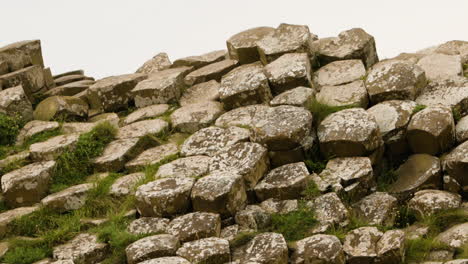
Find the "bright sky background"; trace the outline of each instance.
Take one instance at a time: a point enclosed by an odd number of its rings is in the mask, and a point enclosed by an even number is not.
[[[301,24],[308,25],[311,31],[321,37],[334,36],[344,30],[355,27],[361,27],[376,38],[377,47],[380,58],[388,58],[403,52],[410,52],[451,40],[468,40],[468,0],[320,0],[286,0],[184,0],[81,0],[77,1],[63,0],[3,0],[0,6],[0,46],[26,39],[41,39],[45,64],[50,66],[54,74],[76,69],[84,69],[86,74],[97,78],[133,72],[147,60],[157,53],[163,51],[168,53],[171,61],[181,57],[200,54],[219,49],[225,49],[225,42],[231,35],[249,28],[259,26],[276,26],[281,23]]]

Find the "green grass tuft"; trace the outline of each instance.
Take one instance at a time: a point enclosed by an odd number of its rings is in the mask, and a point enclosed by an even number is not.
[[[319,102],[315,99],[313,99],[310,104],[308,108],[312,112],[314,121],[315,124],[318,125],[329,115],[336,112],[346,109],[358,107],[357,105],[351,104],[353,105],[337,106],[332,106],[324,104]]]
[[[38,241],[16,240],[12,240],[14,241],[10,241],[12,249],[8,251],[3,258],[4,263],[27,264],[29,264],[37,261],[46,258],[52,254],[52,248],[48,247],[48,245],[42,242]]]
[[[271,225],[266,228],[263,231],[273,232],[282,234],[287,241],[296,241],[311,235],[311,230],[318,222],[312,209],[311,209],[304,204],[300,204],[298,210],[294,211],[284,214],[280,214],[276,213],[271,215]]]
[[[107,122],[103,122],[98,125],[89,132],[81,135],[74,149],[63,154],[56,160],[57,164],[53,174],[51,192],[58,192],[70,186],[82,183],[86,177],[92,174],[94,170],[92,160],[102,154],[103,151],[107,144],[111,142],[115,138],[116,130],[112,125]]]
[[[241,231],[243,232],[239,232],[230,243],[230,248],[234,249],[244,245],[251,241],[257,234],[260,234],[257,232]]]
[[[460,110],[456,108],[452,110],[452,114],[455,121],[456,122],[460,121],[463,116],[460,111]]]
[[[24,123],[20,117],[15,117],[7,116],[6,114],[0,113],[0,146],[4,146],[13,145],[15,142],[17,135],[19,134],[20,130],[24,125]],[[2,155],[2,153],[0,153],[0,158]]]
[[[320,190],[319,190],[317,185],[313,181],[309,181],[305,189],[301,194],[305,200],[312,200],[321,194]]]
[[[420,262],[426,260],[426,258],[432,250],[442,250],[449,249],[447,246],[437,242],[432,236],[427,238],[420,238],[411,240],[407,240],[405,244],[406,249],[405,254],[405,262],[408,263]]]
[[[426,108],[427,107],[426,105],[422,105],[418,104],[418,106],[417,104],[413,110],[413,114],[414,114]]]

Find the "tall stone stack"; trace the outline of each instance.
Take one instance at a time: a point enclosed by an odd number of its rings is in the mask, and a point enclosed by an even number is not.
[[[346,30],[334,37],[319,38],[305,25],[282,24],[277,27],[256,27],[235,34],[226,41],[227,50],[219,50],[171,61],[166,53],[158,53],[132,73],[95,80],[78,70],[53,76],[44,68],[39,41],[20,42],[0,48],[0,113],[11,117],[19,115],[26,122],[17,136],[16,146],[23,146],[30,138],[54,131],[58,133],[18,151],[14,149],[0,157],[1,202],[9,209],[0,209],[0,237],[5,239],[7,255],[19,246],[7,240],[17,235],[12,227],[17,220],[38,211],[51,210],[63,215],[74,211],[79,215],[95,205],[86,202],[97,188],[110,185],[101,202],[129,201],[118,205],[126,208],[125,215],[113,215],[114,204],[108,204],[104,216],[78,220],[80,233],[66,243],[54,244],[43,263],[98,263],[119,255],[125,263],[206,263],[267,264],[368,263],[391,264],[414,260],[414,248],[421,243],[431,243],[414,263],[465,263],[462,252],[468,245],[466,200],[468,192],[468,41],[451,41],[414,53],[405,53],[379,61],[374,38],[360,27]],[[115,137],[89,164],[97,174],[57,192],[50,188],[61,172],[57,168],[61,155],[76,151],[76,147],[95,127],[105,122],[117,129]],[[108,222],[115,232],[125,232],[142,238],[118,247],[108,234]],[[40,101],[31,103],[36,94],[42,94]],[[105,232],[107,241],[96,235]],[[444,223],[436,229],[433,222]]]

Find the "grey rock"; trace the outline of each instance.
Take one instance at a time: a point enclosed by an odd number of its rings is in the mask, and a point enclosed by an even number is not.
[[[192,67],[196,69],[198,69],[209,64],[210,64],[221,61],[225,59],[226,59],[226,51],[224,50],[217,50],[215,51],[209,52],[201,55],[195,56],[191,56],[183,58],[178,59],[173,63],[173,67],[182,67],[180,66]]]
[[[250,133],[248,129],[237,127],[220,128],[216,127],[207,127],[199,130],[192,135],[182,144],[181,149],[181,154],[184,156],[205,155],[209,156],[213,156],[222,149],[240,142],[247,141],[249,140]]]
[[[63,152],[73,150],[77,143],[79,138],[79,134],[70,134],[66,135],[60,135],[49,139],[43,142],[36,143],[31,145],[29,149],[31,154],[31,158],[35,161],[40,161],[53,160],[60,156]]]
[[[259,144],[247,142],[242,142],[226,147],[215,155],[212,159],[209,168],[210,172],[218,170],[223,171],[235,172],[243,176],[247,189],[253,188],[257,183],[261,179],[268,169],[269,163],[267,149]]]
[[[361,60],[356,59],[354,60],[345,60],[335,61],[328,64],[324,66],[317,70],[314,74],[314,83],[320,87],[325,86],[335,86],[350,83],[360,79],[366,75],[366,70],[364,65]]]
[[[238,212],[235,216],[235,222],[239,225],[240,229],[254,230],[258,230],[266,227],[270,224],[271,220],[270,215],[267,211],[261,207],[257,205],[247,205],[246,208]]]
[[[245,246],[235,249],[232,255],[233,261],[240,261],[240,263],[272,264],[288,264],[288,248],[286,242],[284,238],[281,234],[273,233],[263,233],[257,235],[248,243]]]
[[[167,129],[169,125],[166,121],[159,119],[153,119],[149,120],[145,120],[132,123],[119,129],[116,138],[119,139],[124,139],[131,138],[142,137],[146,135],[153,135],[161,132]]]
[[[213,63],[209,64],[190,73],[186,76],[184,80],[186,85],[192,86],[193,85],[205,82],[212,80],[220,81],[222,76],[230,71],[237,66],[238,62],[239,61],[228,59]]]
[[[99,243],[97,236],[88,233],[84,233],[77,236],[66,244],[54,247],[53,252],[53,258],[57,260],[71,260],[77,264],[96,264],[105,259],[108,247],[106,243]]]
[[[378,63],[371,68],[365,81],[366,87],[369,93],[370,100],[374,104],[384,101],[391,100],[414,100],[420,93],[427,83],[424,71],[417,65],[396,60],[386,60]]]
[[[431,82],[424,90],[419,97],[416,98],[416,102],[419,104],[429,106],[434,106],[443,105],[451,108],[457,111],[462,115],[468,114],[468,83],[463,84],[458,82],[448,81],[443,82]]]
[[[232,59],[238,60],[240,64],[246,64],[254,62],[259,60],[260,56],[258,50],[258,46],[257,42],[273,32],[275,28],[267,27],[256,27],[241,32],[234,35],[227,40],[227,45],[229,57]]]
[[[460,248],[468,242],[468,223],[463,223],[455,225],[441,233],[435,238],[435,241],[439,242],[448,246],[453,249]]]
[[[459,208],[461,204],[461,196],[457,194],[439,190],[422,190],[415,193],[413,198],[408,202],[408,208],[414,211],[418,217],[422,218],[446,210]]]
[[[137,172],[120,177],[114,181],[114,183],[110,186],[109,193],[111,195],[115,197],[123,197],[129,195],[135,194],[138,183],[142,181],[145,177],[145,173],[139,172]]]
[[[300,163],[287,164],[272,170],[256,185],[254,189],[257,197],[262,201],[266,200],[270,198],[282,199],[282,200],[299,198],[306,187],[309,180],[310,180],[307,168],[303,162],[298,162]]]
[[[326,117],[320,124],[318,128],[318,137],[320,144],[320,149],[323,154],[327,156],[359,156],[368,154],[380,147],[383,143],[378,125],[374,117],[367,113],[364,109],[358,108],[352,108],[336,112]]]
[[[78,75],[68,75],[58,78],[54,79],[54,81],[57,86],[62,86],[71,83],[85,80],[89,80],[94,81],[94,78],[85,76],[80,74],[76,74]]]
[[[448,79],[462,75],[463,70],[462,67],[461,57],[458,55],[447,55],[438,53],[434,53],[426,56],[420,59],[417,64],[419,66],[425,71],[426,75],[429,80],[439,80]]]
[[[177,145],[173,143],[169,143],[163,145],[157,146],[144,151],[135,158],[125,164],[126,169],[130,171],[137,171],[142,169],[148,165],[153,165],[158,163],[168,158],[178,154],[179,150]]]
[[[21,207],[10,210],[0,213],[0,237],[3,238],[10,228],[8,225],[13,222],[13,221],[22,217],[30,214],[40,209],[40,207],[36,205],[37,206],[25,207]]]
[[[181,67],[179,68],[169,69],[154,73],[149,75],[147,79],[138,83],[131,91],[131,94],[135,101],[135,105],[139,108],[155,104],[159,104],[172,103],[178,101],[184,88],[184,78],[192,68],[188,67]]]
[[[166,234],[161,234],[143,238],[132,243],[125,249],[128,263],[131,264],[139,263],[143,261],[155,258],[175,255],[176,251],[180,247],[180,243],[178,239],[174,236]]]
[[[451,109],[444,106],[430,106],[414,114],[407,128],[407,137],[411,150],[415,153],[425,153],[433,155],[446,151],[452,146],[455,141],[455,126]]]
[[[304,259],[304,261],[299,261],[293,262],[299,264],[299,263],[312,264],[319,263],[342,264],[346,263],[344,252],[340,240],[335,236],[318,234],[301,240],[303,249],[303,254],[301,254],[301,259]]]
[[[363,29],[358,28],[354,28],[349,30],[341,32],[338,37],[328,38],[323,38],[311,44],[311,51],[316,52],[321,65],[324,65],[337,60],[359,59],[362,60],[366,67],[369,68],[373,65],[378,62],[378,58],[376,50],[374,37],[365,32]]]
[[[174,218],[170,223],[168,227],[168,232],[173,235],[179,238],[181,242],[187,242],[210,237],[219,237],[221,228],[221,220],[218,214],[202,212],[194,212]]]
[[[396,198],[384,192],[375,192],[365,197],[353,205],[353,214],[363,220],[370,225],[393,226],[396,217],[398,212],[398,203]]]
[[[103,153],[98,157],[93,160],[93,164],[97,171],[118,171],[125,167],[126,162],[130,160],[140,153],[143,149],[142,145],[140,142],[139,138],[126,138],[124,139],[120,139],[110,142],[104,149]]]
[[[270,63],[264,67],[266,77],[267,77],[273,94],[279,94],[283,92],[299,86],[313,87],[312,78],[312,71],[309,58],[307,53],[287,53]]]
[[[319,93],[316,94],[316,99],[319,103],[330,106],[352,106],[361,107],[365,109],[369,103],[368,94],[363,81],[359,80],[351,83],[335,86],[322,86]]]
[[[39,91],[45,85],[43,68],[38,65],[34,65],[16,71],[5,74],[0,76],[0,82],[4,84],[2,84],[3,88],[9,88],[18,86],[22,85],[23,89],[29,100],[33,100],[32,94]]]
[[[135,122],[144,120],[159,116],[163,114],[167,111],[169,110],[169,105],[165,104],[155,104],[157,105],[152,105],[138,109],[127,116],[125,118],[123,122],[123,125],[128,125]]]
[[[238,126],[243,127],[247,127],[249,128],[253,126],[253,120],[258,116],[262,116],[271,108],[267,106],[259,104],[260,105],[252,105],[238,108],[227,112],[222,115],[216,120],[215,125],[221,127]]]
[[[298,210],[299,206],[298,200],[294,199],[295,200],[282,200],[271,198],[260,203],[260,207],[270,214],[286,214]]]
[[[163,52],[156,54],[153,58],[145,62],[142,66],[137,69],[136,73],[150,74],[158,72],[167,69],[172,65],[169,58],[167,54]]]
[[[384,234],[375,227],[361,227],[351,231],[346,235],[343,247],[344,250],[347,255],[347,263],[355,264],[362,263],[373,263],[377,255],[377,245],[379,241]]]
[[[138,235],[145,234],[152,234],[163,233],[167,232],[167,228],[170,222],[170,220],[165,218],[151,217],[142,217],[135,220],[134,220],[129,224],[127,229],[129,233]]]
[[[164,178],[146,184],[139,187],[136,192],[136,206],[139,213],[144,216],[167,217],[177,214],[184,213],[190,208],[190,195],[194,180],[191,178]]]
[[[211,80],[211,81],[200,83],[191,87],[186,89],[180,99],[179,102],[181,106],[185,106],[190,104],[199,103],[207,101],[219,101],[219,89],[220,85],[216,80]]]
[[[267,103],[271,100],[271,93],[267,78],[265,74],[262,66],[259,62],[240,66],[225,75],[222,79],[219,89],[219,93],[220,99],[226,109],[231,109],[249,105]]]
[[[198,178],[208,173],[209,164],[210,162],[210,158],[206,156],[189,156],[191,157],[180,158],[178,159],[160,166],[155,176],[155,177],[159,178],[174,177],[189,177]]]
[[[16,207],[20,206],[31,205],[41,200],[47,193],[54,168],[56,164],[55,161],[47,161],[43,162],[39,162],[28,165],[8,173],[1,177],[1,187],[5,201],[10,206]]]
[[[160,257],[162,258],[157,258],[140,262],[140,264],[191,264],[189,261],[183,258],[179,257]]]
[[[319,222],[317,226],[313,228],[313,233],[325,232],[330,228],[334,226],[346,226],[349,222],[349,214],[348,210],[336,193],[332,192],[319,196],[312,201],[306,204],[316,213],[316,217]]]
[[[99,80],[88,89],[87,90],[87,97],[90,104],[91,108],[101,111],[109,112],[110,111],[115,111],[126,108],[129,102],[133,99],[130,92],[140,82],[148,77],[144,74],[125,74],[127,75],[112,76]]]
[[[53,96],[47,98],[39,103],[36,107],[34,111],[34,119],[48,121],[55,119],[60,120],[74,120],[76,119],[83,120],[87,117],[88,113],[88,104],[84,101],[78,98],[69,96]]]
[[[463,143],[463,142],[468,140],[468,116],[466,116],[462,118],[457,122],[455,130],[456,130],[456,137],[457,143]]]
[[[309,52],[309,42],[311,39],[311,35],[308,26],[287,24],[281,23],[275,30],[264,36],[261,40],[257,41],[259,55],[262,62],[265,65],[273,61],[282,55],[286,53],[299,52]]]
[[[405,233],[401,230],[389,230],[383,234],[383,235],[377,243],[377,256],[376,263],[382,264],[393,263],[403,263],[405,259]]]
[[[29,121],[33,119],[33,109],[31,103],[28,98],[23,89],[22,86],[17,86],[3,90],[2,91],[0,87],[0,113],[3,113],[9,116],[17,116],[21,118],[25,121]]]
[[[468,140],[456,147],[450,152],[442,158],[442,166],[444,171],[445,171],[462,186],[468,185],[468,180],[465,176],[467,175],[468,169]]]
[[[93,184],[86,183],[84,184],[76,185],[59,192],[51,194],[47,196],[41,200],[41,204],[45,207],[54,210],[62,212],[76,210],[84,206],[89,192],[93,187]]]
[[[297,87],[284,92],[278,95],[271,100],[270,103],[271,106],[288,105],[296,106],[301,107],[308,107],[312,101],[315,95],[315,90],[310,88],[304,87]]]
[[[181,132],[189,133],[193,133],[214,123],[217,118],[224,112],[222,103],[211,101],[204,102],[183,106],[172,113],[170,117],[172,126],[177,130]]]
[[[51,131],[59,128],[60,126],[58,122],[52,121],[48,121],[32,120],[24,125],[24,126],[20,131],[17,137],[16,145],[19,146],[23,144],[27,139],[37,134],[47,131]]]
[[[231,257],[230,254],[229,242],[224,239],[211,237],[184,243],[182,247],[177,250],[177,255],[189,260],[191,263],[198,264],[212,264],[225,263],[229,261]]]
[[[193,207],[195,211],[200,211],[217,213],[225,217],[235,215],[240,210],[244,208],[247,202],[247,195],[245,189],[244,181],[242,176],[234,173],[214,171],[198,180],[194,185],[192,189],[191,195]]]

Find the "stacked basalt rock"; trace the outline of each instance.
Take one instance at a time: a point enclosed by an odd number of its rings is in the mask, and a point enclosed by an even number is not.
[[[421,217],[449,209],[466,208],[465,200],[468,192],[468,81],[463,66],[468,63],[468,41],[452,41],[421,51],[379,61],[374,38],[359,27],[344,31],[335,37],[319,38],[303,25],[280,24],[277,28],[259,27],[240,32],[227,40],[227,49],[171,61],[165,53],[158,54],[133,73],[95,80],[78,71],[53,76],[44,68],[39,41],[16,43],[0,49],[0,111],[10,115],[20,113],[27,122],[17,139],[21,142],[37,133],[58,128],[57,116],[66,122],[61,125],[66,134],[32,145],[28,151],[0,161],[0,168],[17,159],[28,159],[28,165],[1,176],[2,197],[14,209],[0,214],[0,234],[4,234],[9,223],[42,207],[50,207],[64,212],[79,209],[93,185],[83,184],[47,196],[56,158],[76,143],[80,134],[89,131],[98,123],[107,120],[118,128],[117,138],[107,146],[102,155],[93,161],[96,171],[107,173],[124,171],[130,173],[114,181],[109,194],[117,197],[136,195],[136,212],[128,230],[135,234],[155,234],[137,241],[126,248],[127,263],[214,263],[310,264],[323,263],[404,263],[405,239],[424,236],[424,228],[393,229],[382,233],[375,225],[393,226],[399,206],[407,205]],[[262,230],[269,225],[271,215],[297,211],[304,189],[314,183],[321,194],[306,203],[313,210],[319,223],[305,239],[288,244],[282,234],[269,232],[256,234],[247,244],[237,247],[232,243],[238,233]],[[107,257],[106,246],[90,233],[84,233],[53,250],[53,261],[70,260],[79,263],[98,263]],[[462,223],[442,232],[436,239],[447,247],[430,255],[426,261],[437,263],[464,263],[468,260],[452,260],[455,252],[468,242],[468,223]],[[396,179],[385,192],[378,192],[375,186],[385,167],[395,160],[403,160],[395,171]],[[154,146],[145,144],[144,136],[157,134],[163,131],[190,135],[181,143],[176,140]],[[346,227],[352,215],[361,217],[368,225],[350,231],[343,240],[326,232],[337,226]],[[160,166],[153,181],[137,187],[144,175],[141,170],[147,165],[156,164],[178,153],[180,158]],[[316,151],[328,160],[323,171],[314,174],[305,164]],[[340,109],[320,120],[309,110],[312,103]],[[47,96],[33,110],[30,101],[38,91]],[[130,108],[137,108],[132,113],[121,116]]]

